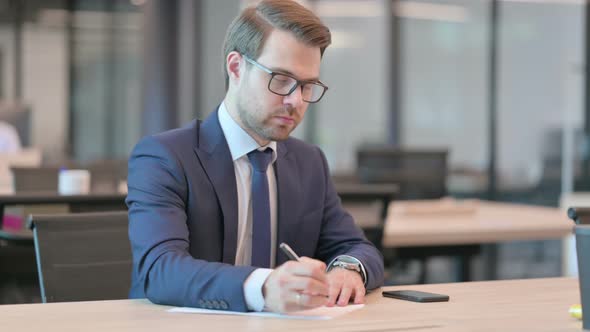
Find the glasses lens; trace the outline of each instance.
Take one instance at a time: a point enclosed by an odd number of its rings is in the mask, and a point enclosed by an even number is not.
[[[280,95],[288,95],[293,86],[297,84],[297,81],[291,77],[285,75],[277,74],[272,77],[269,85],[269,89],[273,92]]]
[[[312,83],[307,83],[303,85],[302,94],[302,99],[307,102],[312,102],[310,103],[318,102],[323,95],[325,90],[324,86]]]
[[[274,93],[280,95],[285,96],[290,94],[294,88],[298,84],[297,80],[289,76],[284,75],[280,74],[275,74],[271,79],[269,86],[269,90]],[[323,95],[325,90],[325,87],[321,85],[313,83],[304,83],[302,90],[302,98],[304,101],[313,103],[319,101]]]

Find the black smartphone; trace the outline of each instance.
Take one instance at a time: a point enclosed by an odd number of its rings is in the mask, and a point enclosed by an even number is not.
[[[383,291],[382,294],[384,297],[388,297],[416,302],[442,302],[449,301],[449,297],[450,296],[446,295],[419,291],[409,290],[400,290],[396,291]]]

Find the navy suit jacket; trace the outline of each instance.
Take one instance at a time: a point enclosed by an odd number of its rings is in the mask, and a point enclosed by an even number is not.
[[[128,190],[127,203],[129,210],[129,234],[133,255],[132,283],[130,293],[131,298],[147,298],[156,303],[178,306],[203,307],[205,303],[222,303],[222,308],[237,311],[247,311],[243,290],[243,282],[255,268],[248,266],[234,266],[237,242],[238,217],[237,188],[232,157],[218,120],[218,112],[213,112],[204,122],[194,121],[185,127],[143,138],[135,147],[129,161]],[[275,170],[278,196],[277,243],[287,242],[298,254],[329,262],[335,257],[342,254],[354,256],[364,264],[368,276],[367,289],[381,287],[383,280],[383,257],[355,225],[351,216],[344,210],[332,184],[326,160],[319,148],[293,138],[278,142]],[[277,266],[285,262],[288,258],[277,250],[276,257]]]

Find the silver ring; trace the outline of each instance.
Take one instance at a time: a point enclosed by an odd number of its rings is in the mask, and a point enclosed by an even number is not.
[[[302,298],[301,293],[297,293],[296,296],[296,302],[298,306],[301,306],[301,300]]]

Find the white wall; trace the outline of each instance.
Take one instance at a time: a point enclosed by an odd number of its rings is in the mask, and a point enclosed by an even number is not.
[[[227,28],[235,16],[239,14],[241,1],[217,0],[202,0],[201,3],[201,30],[201,59],[200,90],[201,101],[199,113],[203,115],[202,118],[216,108],[223,99],[225,95],[225,86],[222,68],[224,61],[222,53],[222,48],[225,35]]]
[[[561,151],[551,151],[547,149],[562,149],[558,143],[549,141],[549,133],[563,128],[564,113],[569,111],[577,128],[583,128],[583,100],[584,74],[583,70],[584,12],[582,4],[529,4],[504,2],[501,8],[500,56],[499,60],[498,147],[499,145],[498,164],[499,174],[503,175],[505,186],[521,181],[525,177],[534,182],[538,167],[542,167],[543,161],[548,155],[559,156]]]
[[[460,1],[444,1],[446,10],[463,11],[466,15],[462,18],[439,16],[440,9],[429,17],[416,18],[408,15],[401,17],[401,98],[402,144],[407,147],[417,148],[424,147],[435,147],[450,148],[450,164],[483,170],[487,166],[488,146],[488,71],[488,1],[458,0]],[[418,3],[415,1],[402,1],[406,3]]]
[[[64,28],[54,28],[25,25],[23,32],[23,97],[26,103],[31,106],[32,114],[32,145],[41,148],[45,156],[51,159],[59,159],[64,151],[68,125],[68,88],[69,82],[67,66],[66,41]]]
[[[332,32],[332,44],[325,52],[321,66],[321,81],[330,87],[326,94],[318,104],[311,106],[308,112],[316,112],[318,143],[326,155],[332,171],[339,172],[355,171],[356,165],[356,151],[359,145],[386,142],[388,138],[391,88],[389,50],[390,45],[389,18],[390,0],[368,0],[355,3],[355,7],[348,5],[349,1],[325,1],[323,5],[316,7],[317,13]]]
[[[8,25],[0,25],[0,50],[2,54],[2,63],[0,67],[3,71],[0,76],[1,84],[3,91],[0,91],[2,96],[8,99],[12,99],[14,95],[14,72],[13,68],[14,64],[14,49],[13,45],[14,41],[13,37],[14,37],[12,26]]]
[[[552,129],[559,130],[563,125],[564,111],[572,112],[575,121],[582,126],[583,112],[583,58],[584,12],[582,6],[573,2],[551,3],[501,1],[499,18],[498,109],[498,171],[501,189],[535,185],[539,179],[547,148],[548,133]],[[466,16],[454,21],[444,17],[419,18],[405,17],[402,22],[402,97],[403,143],[407,146],[448,146],[451,152],[450,159],[451,167],[465,166],[484,172],[488,164],[489,88],[489,1],[446,0],[437,3],[463,12]],[[432,3],[432,1],[405,0],[404,3]],[[561,151],[548,151],[557,155]]]

